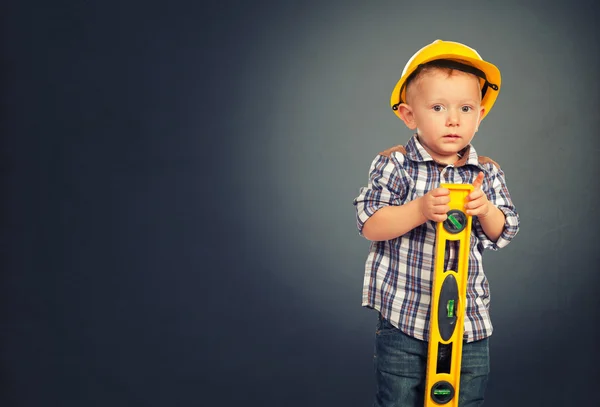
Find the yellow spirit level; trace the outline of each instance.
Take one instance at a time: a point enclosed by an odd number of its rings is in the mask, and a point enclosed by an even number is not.
[[[474,188],[472,184],[443,184],[439,186],[450,190],[450,209],[445,222],[438,222],[436,232],[435,261],[433,281],[426,379],[425,407],[431,407],[443,405],[450,407],[458,406],[463,337],[466,300],[466,290],[468,278],[468,265],[472,217],[464,212],[465,199]],[[459,242],[457,270],[444,270],[446,245],[450,240]]]

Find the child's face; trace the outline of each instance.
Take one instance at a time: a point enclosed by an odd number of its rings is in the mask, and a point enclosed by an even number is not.
[[[407,96],[408,104],[400,106],[400,111],[404,121],[409,128],[417,130],[420,142],[434,159],[450,165],[458,160],[457,153],[471,142],[481,120],[484,109],[481,105],[481,91],[478,78],[473,75],[454,70],[451,75],[441,70],[433,70],[423,74],[411,87]]]

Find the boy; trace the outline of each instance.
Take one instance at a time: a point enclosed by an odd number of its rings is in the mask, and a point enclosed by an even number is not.
[[[488,282],[483,270],[482,257],[484,249],[497,250],[507,245],[518,232],[519,218],[507,188],[503,171],[493,160],[477,154],[471,143],[481,121],[493,106],[500,88],[500,72],[495,66],[483,60],[476,51],[460,43],[437,40],[418,51],[407,63],[391,97],[391,106],[396,114],[414,134],[405,146],[396,146],[378,154],[371,164],[368,184],[354,201],[359,233],[372,242],[366,263],[362,305],[380,312],[376,332],[374,361],[377,387],[374,406],[422,407],[424,403],[426,364],[428,345],[436,223],[444,221],[449,210],[449,190],[439,187],[440,183],[472,183],[475,188],[465,201],[465,212],[473,217],[468,273],[467,302],[464,326],[464,337],[459,396],[460,407],[482,406],[489,370],[488,337],[493,333],[488,310],[490,298]],[[451,242],[446,249],[445,268],[456,270],[458,242]]]

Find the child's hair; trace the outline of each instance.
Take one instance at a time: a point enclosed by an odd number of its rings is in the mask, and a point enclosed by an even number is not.
[[[460,69],[457,69],[448,64],[449,61],[445,60],[434,60],[418,66],[407,78],[405,83],[406,95],[407,100],[408,98],[408,91],[410,86],[416,84],[420,78],[422,78],[426,74],[433,71],[440,71],[446,73],[449,78],[457,72],[470,73]]]

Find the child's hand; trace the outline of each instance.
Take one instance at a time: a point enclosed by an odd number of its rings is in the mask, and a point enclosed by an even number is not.
[[[480,218],[485,218],[488,214],[490,210],[490,204],[485,193],[481,190],[481,186],[483,182],[484,174],[483,172],[480,172],[473,183],[475,189],[468,195],[467,200],[468,201],[465,205],[466,213],[472,216],[477,216]]]
[[[449,212],[450,208],[448,204],[450,201],[449,190],[445,188],[437,188],[430,191],[421,198],[420,203],[420,209],[422,214],[429,220],[436,222],[442,222],[446,220],[447,216],[447,212]]]

